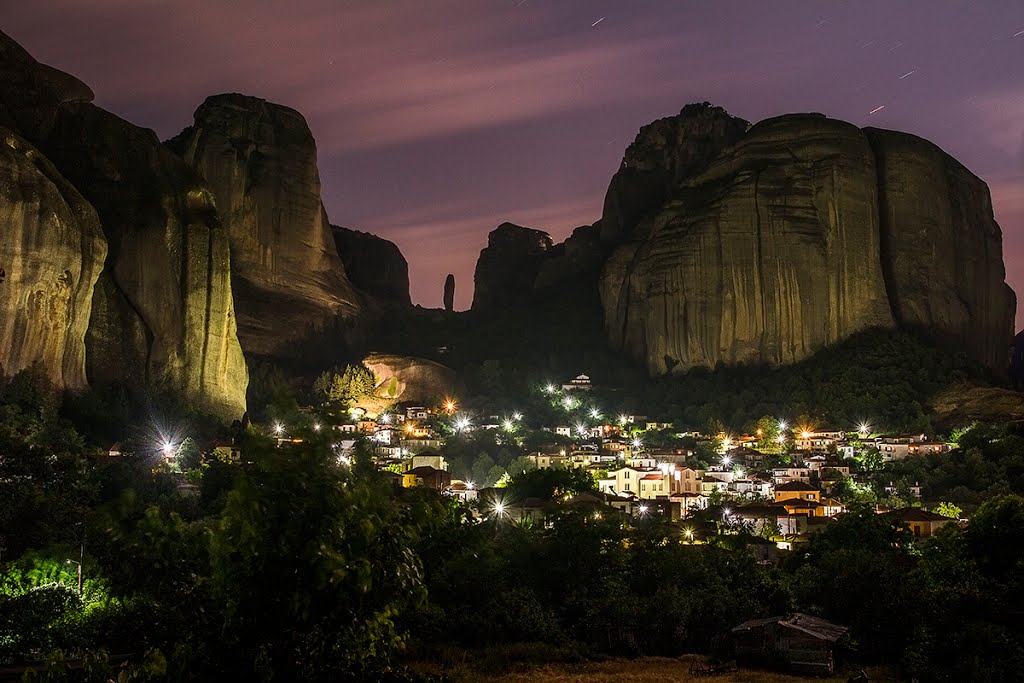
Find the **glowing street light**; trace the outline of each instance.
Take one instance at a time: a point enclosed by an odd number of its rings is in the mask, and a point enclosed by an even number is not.
[[[692,530],[688,528],[684,530],[684,533],[688,540],[692,541],[694,535]]]
[[[166,457],[171,457],[176,449],[175,448],[174,444],[169,441],[165,441],[161,446],[161,450],[165,458]]]
[[[861,423],[858,427],[858,433],[863,436],[865,436],[869,433],[870,429],[870,425],[866,423]]]
[[[788,424],[785,420],[780,420],[778,424],[778,428],[780,431],[784,431],[788,428]]]
[[[634,438],[631,443],[633,449],[637,449],[641,448],[642,444],[641,440],[638,438]]]
[[[470,420],[465,416],[461,416],[456,419],[455,424],[456,430],[460,432],[464,431],[470,427]]]
[[[321,425],[319,422],[315,422],[312,426],[314,431],[319,432],[321,429]]]
[[[517,421],[521,421],[523,416],[519,411],[513,413],[512,418],[513,420]]]
[[[732,441],[731,437],[727,436],[723,439],[722,444],[723,448],[729,449],[732,445]]]
[[[545,390],[548,394],[553,393],[557,390],[556,389],[554,385],[549,383],[545,386]]]
[[[723,456],[721,461],[722,465],[727,466],[731,464],[732,460],[730,456]]]
[[[785,435],[784,434],[780,434],[776,436],[776,440],[780,445],[785,443],[786,439]]]
[[[71,566],[69,565],[73,564],[77,566],[77,592],[80,599],[82,595],[82,566],[81,562],[68,558],[66,561],[66,565]]]
[[[513,421],[509,419],[505,419],[503,422],[503,429],[508,432],[514,431],[514,425]]]
[[[580,423],[576,425],[576,427],[577,432],[581,435],[585,435],[587,432],[587,428],[585,424]]]
[[[566,396],[563,400],[563,404],[566,409],[572,409],[575,405],[575,400],[571,397]]]
[[[384,413],[386,414],[381,415],[381,422],[384,424],[390,424],[391,422],[391,418],[390,414]]]
[[[649,509],[647,505],[639,505],[638,510],[641,515],[645,515],[648,511],[648,509]]]
[[[472,481],[466,481],[466,486],[468,490],[473,490],[476,484]]]
[[[276,422],[273,426],[273,431],[277,436],[281,436],[284,431],[284,426],[281,422]]]
[[[445,410],[448,414],[452,414],[456,409],[457,405],[453,399],[449,398],[450,399],[446,399],[444,406]]]
[[[810,432],[805,429],[801,433],[801,438],[805,440],[810,438],[811,434]]]
[[[591,408],[590,414],[591,418],[596,419],[600,417],[600,412],[597,408],[593,408],[592,410]]]
[[[625,425],[628,421],[628,417],[625,415],[620,415],[618,419],[620,425]]]
[[[726,506],[723,510],[723,520],[725,520],[729,517],[731,516],[732,512],[731,508],[727,507]]]

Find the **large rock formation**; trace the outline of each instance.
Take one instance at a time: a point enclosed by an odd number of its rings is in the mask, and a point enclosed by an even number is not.
[[[414,357],[380,353],[373,353],[362,359],[362,364],[372,371],[377,381],[375,396],[383,405],[398,402],[416,402],[425,405],[433,405],[446,396],[458,396],[465,390],[454,370],[429,360]]]
[[[247,373],[235,329],[227,237],[220,225],[210,193],[186,164],[163,146],[153,132],[135,126],[89,103],[91,92],[72,77],[39,64],[7,37],[0,33],[0,119],[30,141],[96,210],[109,247],[105,267],[93,292],[93,312],[86,340],[86,365],[90,380],[106,380],[129,384],[139,380],[180,396],[194,407],[229,417],[244,413]]]
[[[246,353],[261,355],[287,354],[290,343],[337,319],[355,317],[360,309],[359,299],[342,266],[321,200],[314,139],[303,117],[295,110],[252,97],[228,94],[209,97],[195,112],[194,123],[171,143],[205,179],[230,238],[239,338]]]
[[[704,103],[687,105],[679,115],[658,120],[641,128],[635,140],[627,149],[619,169],[613,177],[606,195],[600,227],[601,239],[606,242],[617,242],[629,237],[643,220],[654,215],[682,182],[706,168],[723,148],[738,141],[750,125],[745,121],[729,115],[724,109]]]
[[[864,328],[899,326],[918,329],[971,352],[974,358],[998,370],[1004,369],[1014,310],[1013,294],[1004,284],[1000,235],[984,184],[931,144],[897,132],[867,131],[817,115],[790,115],[762,122],[733,139],[747,124],[738,118],[730,125],[720,110],[688,107],[678,117],[658,122],[659,135],[652,138],[645,128],[623,162],[659,179],[654,188],[624,184],[621,170],[612,183],[601,226],[615,225],[608,238],[625,240],[606,262],[600,285],[606,325],[611,344],[647,365],[651,373],[680,372],[693,367],[743,363],[791,364]],[[691,163],[680,164],[676,148],[693,127],[721,132],[701,137]]]
[[[86,387],[85,359],[86,355],[85,339],[92,307],[93,290],[106,258],[107,245],[94,210],[39,152],[23,139],[8,129],[0,127],[0,370],[10,373],[38,364],[56,386],[71,389]]]
[[[879,200],[881,212],[883,266],[895,320],[905,328],[924,330],[942,340],[964,346],[972,356],[992,368],[1005,368],[1015,309],[1015,296],[1004,280],[1000,227],[995,221],[989,192],[986,184],[935,145],[914,135],[870,128],[865,130],[874,150],[878,171]]]
[[[444,310],[449,313],[454,312],[454,302],[456,287],[456,282],[454,274],[450,273],[446,276],[443,289],[443,302]]]
[[[472,306],[473,311],[499,309],[518,302],[533,292],[534,284],[548,251],[552,246],[552,240],[546,232],[504,222],[488,235],[488,246],[481,251],[474,273],[474,296]]]
[[[408,264],[398,247],[392,242],[372,234],[333,225],[331,227],[337,251],[342,260],[345,272],[353,285],[379,303],[408,307],[412,306],[409,290]]]

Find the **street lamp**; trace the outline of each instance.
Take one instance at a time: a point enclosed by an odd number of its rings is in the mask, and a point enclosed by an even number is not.
[[[82,595],[82,566],[81,562],[73,560],[69,558],[66,561],[66,565],[70,566],[71,564],[75,564],[77,567],[77,591],[80,599]]]
[[[284,425],[279,422],[275,422],[273,426],[273,432],[278,436],[282,436],[284,429]]]

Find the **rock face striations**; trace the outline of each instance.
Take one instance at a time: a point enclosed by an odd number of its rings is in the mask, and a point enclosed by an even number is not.
[[[923,330],[966,348],[974,358],[993,368],[1005,367],[1016,302],[1014,292],[1005,284],[1000,229],[994,219],[990,195],[985,183],[932,143],[912,135],[869,128],[865,130],[874,151],[878,168],[883,270],[896,322],[906,328]]]
[[[86,386],[86,355],[85,340],[92,308],[93,290],[102,269],[108,247],[94,210],[37,150],[9,129],[0,127],[0,344],[3,372],[13,373],[39,363],[57,386],[78,389]]]
[[[654,374],[741,363],[791,364],[864,328],[897,326],[914,328],[969,351],[979,362],[1003,371],[1012,328],[1015,298],[1004,282],[1000,231],[993,218],[986,186],[931,143],[900,133],[860,129],[819,115],[790,115],[764,121],[737,135],[745,123],[709,106],[690,106],[679,115],[642,129],[611,185],[602,220],[602,237],[621,241],[604,266],[600,287],[606,327],[612,345],[647,365]],[[658,182],[630,184],[636,167]],[[692,150],[686,138],[693,130],[700,132]]]
[[[379,303],[396,305],[400,307],[412,307],[409,286],[408,264],[398,247],[392,242],[372,234],[339,226],[331,226],[337,252],[341,258],[346,274],[355,287]]]
[[[12,308],[8,301],[57,302],[62,296],[75,303],[65,338],[77,345],[82,314],[90,320],[85,338],[85,365],[90,381],[112,381],[139,388],[144,384],[177,394],[194,406],[230,418],[244,413],[247,372],[236,334],[227,236],[221,226],[209,191],[186,164],[163,146],[153,132],[135,126],[91,104],[91,91],[72,77],[39,64],[6,36],[0,33],[0,122],[33,144],[47,159],[34,164],[60,194],[35,186],[47,203],[42,216],[39,209],[15,210],[11,232],[33,233],[42,242],[57,236],[29,225],[41,220],[67,238],[64,249],[81,253],[61,256],[58,251],[34,250],[16,264],[17,271],[6,268],[4,309]],[[73,350],[63,364],[45,366],[61,386],[80,387],[79,352]],[[72,288],[73,294],[54,293],[50,276],[53,266],[78,263],[59,286]],[[21,362],[8,356],[26,353],[24,341],[14,351],[9,345],[2,350],[4,367],[15,367]],[[17,174],[30,170],[8,154],[5,164]],[[107,253],[102,273],[91,266]],[[79,302],[82,297],[92,298],[91,311]],[[97,215],[104,240],[95,234]],[[30,191],[20,201],[35,202]],[[23,334],[41,334],[23,327]]]
[[[245,353],[273,355],[285,352],[289,343],[338,318],[355,318],[362,306],[339,256],[321,200],[314,139],[303,117],[292,109],[247,96],[228,94],[209,97],[194,114],[194,124],[170,143],[207,182],[230,238],[239,335]]]

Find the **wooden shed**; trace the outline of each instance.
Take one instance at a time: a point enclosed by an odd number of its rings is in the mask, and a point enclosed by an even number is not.
[[[795,672],[814,674],[833,674],[836,664],[835,649],[837,643],[849,629],[822,619],[799,613],[748,621],[732,629],[737,661],[781,666]]]

